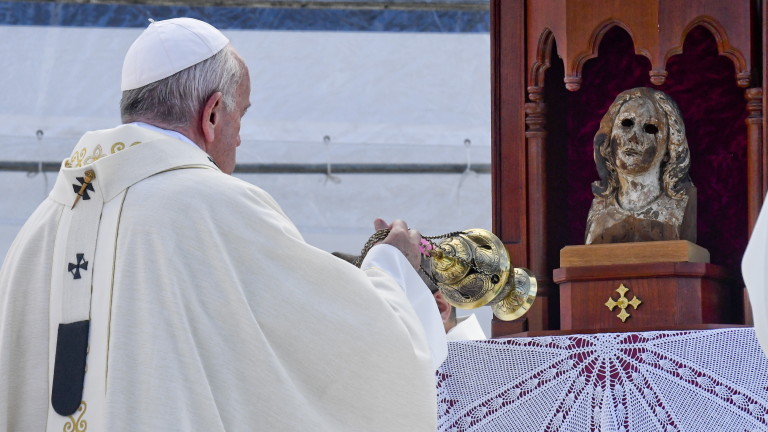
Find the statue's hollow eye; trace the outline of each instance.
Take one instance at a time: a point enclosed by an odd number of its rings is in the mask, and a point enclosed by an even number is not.
[[[622,119],[621,125],[625,127],[631,127],[635,124],[634,123],[631,119],[627,118],[623,120]]]
[[[644,129],[645,132],[649,134],[656,135],[654,134],[658,133],[658,129],[655,125],[651,124],[645,124]]]

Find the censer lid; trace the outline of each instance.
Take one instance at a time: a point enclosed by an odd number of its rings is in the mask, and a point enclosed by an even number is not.
[[[442,236],[443,240],[436,244],[422,264],[423,268],[435,282],[448,303],[461,309],[472,309],[487,305],[491,307],[495,316],[503,321],[510,321],[521,317],[532,307],[537,291],[537,280],[531,272],[524,268],[511,268],[509,254],[500,239],[488,230],[477,228],[467,230]]]
[[[448,302],[453,306],[464,309],[471,309],[483,306],[497,298],[508,282],[510,271],[510,262],[508,253],[502,242],[487,229],[473,228],[456,233],[442,240],[430,253],[425,270],[430,273]]]

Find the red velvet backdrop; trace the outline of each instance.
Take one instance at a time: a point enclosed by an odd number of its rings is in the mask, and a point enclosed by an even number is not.
[[[598,57],[585,63],[581,90],[568,92],[563,85],[563,62],[554,54],[546,78],[545,95],[548,111],[548,170],[552,212],[549,216],[551,263],[558,263],[557,251],[565,245],[583,244],[587,214],[592,200],[590,184],[598,178],[592,154],[593,139],[602,117],[619,92],[633,87],[648,86],[664,91],[676,101],[682,111],[691,155],[691,178],[698,191],[698,244],[710,251],[712,263],[726,266],[738,273],[741,258],[747,242],[746,126],[744,121],[747,115],[744,90],[737,86],[733,64],[726,57],[718,55],[714,37],[703,27],[694,28],[686,38],[682,54],[672,57],[667,64],[668,76],[664,85],[655,87],[649,80],[650,63],[644,56],[635,55],[632,39],[622,28],[614,27],[604,37],[599,47]]]

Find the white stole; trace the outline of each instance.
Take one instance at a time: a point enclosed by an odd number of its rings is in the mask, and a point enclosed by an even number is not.
[[[218,169],[203,151],[189,152],[189,144],[137,126],[125,125],[111,130],[87,133],[78,143],[71,158],[65,160],[50,197],[64,206],[59,222],[55,243],[51,283],[51,300],[49,322],[49,393],[53,386],[59,324],[90,320],[90,325],[82,401],[73,415],[63,416],[58,414],[49,402],[47,432],[104,430],[104,421],[107,368],[109,352],[109,329],[116,243],[123,200],[130,186],[147,177],[172,169],[199,168]],[[82,189],[82,197],[76,199],[89,170],[95,174],[89,187]],[[143,161],[137,170],[135,160]],[[106,142],[109,154],[103,149]]]

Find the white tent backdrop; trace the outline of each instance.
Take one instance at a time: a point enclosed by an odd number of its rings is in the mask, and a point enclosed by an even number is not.
[[[252,107],[243,120],[238,163],[329,163],[332,172],[334,163],[425,164],[490,164],[490,50],[488,33],[223,30],[249,65],[252,82]],[[119,81],[123,54],[142,28],[0,25],[0,66],[4,79],[0,81],[0,160],[58,162],[66,157],[84,131],[119,125]],[[321,174],[244,174],[239,176],[271,193],[310,243],[325,250],[357,253],[372,232],[372,220],[378,216],[387,219],[402,218],[428,236],[471,227],[491,228],[491,175],[469,171],[461,174],[341,174],[331,177]],[[57,174],[0,171],[0,180],[5,185],[0,202],[0,253],[3,257],[17,230],[52,186]],[[488,334],[489,315],[484,311],[482,320]]]

